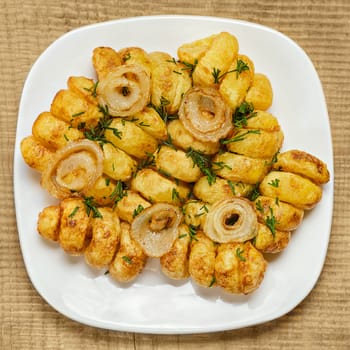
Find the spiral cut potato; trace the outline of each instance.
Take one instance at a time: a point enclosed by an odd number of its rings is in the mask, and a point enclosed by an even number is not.
[[[180,45],[177,51],[178,58],[161,51],[147,52],[139,47],[127,47],[116,50],[110,47],[98,47],[93,50],[92,63],[97,79],[81,76],[71,76],[67,81],[68,88],[57,92],[48,111],[39,114],[33,124],[30,136],[25,137],[21,143],[22,156],[27,165],[41,173],[41,186],[61,202],[57,205],[49,205],[39,213],[36,230],[44,238],[57,243],[68,254],[81,256],[90,267],[101,269],[118,283],[129,283],[137,278],[144,268],[148,258],[159,258],[161,272],[168,278],[176,280],[190,279],[203,288],[217,287],[234,294],[250,294],[261,285],[267,266],[265,254],[280,254],[293,238],[293,231],[301,226],[305,211],[312,209],[322,198],[322,185],[329,181],[330,175],[325,163],[307,152],[295,149],[281,152],[285,136],[277,118],[268,111],[273,102],[272,83],[266,75],[255,71],[254,61],[240,51],[236,37],[226,31]]]

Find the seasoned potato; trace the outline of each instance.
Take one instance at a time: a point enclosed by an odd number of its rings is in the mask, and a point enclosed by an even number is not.
[[[69,89],[70,90],[84,98],[87,102],[93,104],[98,105],[97,95],[96,91],[98,83],[99,82],[96,82],[92,79],[82,76],[72,76],[68,78],[67,85]]]
[[[169,114],[173,114],[178,111],[183,95],[191,88],[192,82],[188,71],[183,69],[186,67],[181,63],[175,61],[169,54],[162,52],[153,52],[149,54],[152,66],[152,74],[151,101],[153,105],[159,108],[163,108]]]
[[[301,209],[312,209],[321,199],[322,195],[322,191],[321,187],[317,185],[310,180],[294,173],[278,171],[271,171],[263,180],[260,185],[259,188],[261,194],[268,197],[277,198],[281,201],[289,203]]]
[[[267,173],[269,169],[269,167],[266,160],[253,158],[228,152],[225,152],[214,157],[214,161],[225,165],[227,165],[216,171],[217,175],[234,182],[241,182],[249,184],[255,184],[261,181]]]
[[[113,203],[114,203],[114,193],[116,186],[116,184],[114,180],[113,180],[109,177],[105,175],[101,175],[103,176],[99,177],[92,187],[85,192],[87,193],[85,193],[87,197],[93,197],[95,201],[98,205],[105,206],[109,205]]]
[[[98,47],[93,50],[92,62],[94,67],[97,74],[98,80],[102,80],[105,75],[116,67],[121,66],[122,62],[120,55],[112,48],[108,47]]]
[[[49,240],[53,241],[57,241],[59,236],[60,219],[61,215],[60,210],[60,206],[56,206],[52,205],[54,206],[49,206],[45,208],[39,213],[37,225],[37,229],[39,234],[43,237]]]
[[[264,276],[267,264],[262,254],[248,241],[244,243],[226,243],[219,246],[215,263],[215,276],[217,285],[221,286],[227,292],[235,294],[249,294],[258,288]]]
[[[234,110],[244,101],[247,91],[251,85],[254,77],[254,64],[247,56],[243,55],[238,55],[236,59],[233,61],[228,70],[228,73],[224,76],[220,85],[219,90],[224,99],[229,106]]]
[[[285,171],[290,172],[301,175],[308,178],[318,185],[323,184],[329,181],[329,172],[325,163],[316,157],[306,152],[299,150],[291,150],[278,154],[277,162],[273,164],[273,168],[277,170]]]
[[[218,152],[220,146],[219,142],[206,142],[200,141],[194,138],[185,128],[180,120],[173,120],[168,123],[168,132],[172,141],[174,145],[186,151],[190,148],[208,155],[212,155]]]
[[[252,241],[252,244],[260,251],[264,253],[278,253],[285,249],[290,241],[291,235],[290,231],[286,231],[274,230],[273,234],[272,232],[265,224],[259,223],[258,226],[258,230],[257,234]]]
[[[134,123],[121,118],[114,118],[105,134],[106,139],[114,145],[130,155],[140,159],[144,159],[155,152],[158,146],[157,140],[153,137],[145,132],[139,127]]]
[[[103,157],[104,155],[103,164],[103,172],[111,178],[115,180],[125,181],[131,178],[132,174],[136,168],[136,161],[132,158],[126,153],[120,149],[109,143],[105,143],[103,147]]]
[[[55,150],[60,148],[64,146],[70,141],[75,141],[84,138],[84,134],[76,128],[72,128],[70,124],[53,116],[50,112],[42,112],[37,118],[33,124],[32,129],[32,133],[34,137],[38,140],[46,147],[50,149]]]
[[[272,115],[272,114],[265,111],[259,110],[255,110],[253,116],[247,119],[247,123],[246,127],[249,129],[258,129],[266,131],[274,132],[282,130],[281,129],[279,123],[276,117]]]
[[[153,202],[164,202],[172,204],[178,204],[186,200],[190,192],[190,189],[188,185],[182,183],[178,183],[172,180],[161,175],[157,171],[150,169],[146,169],[139,170],[131,182],[131,189],[138,192],[145,198]]]
[[[72,255],[79,255],[83,253],[87,246],[91,231],[90,219],[86,211],[85,205],[82,199],[76,198],[69,198],[64,200],[60,204],[61,214],[61,218],[59,236],[59,242],[64,251]]]
[[[151,72],[152,68],[151,65],[151,61],[147,52],[143,49],[139,47],[127,47],[118,51],[118,53],[121,59],[122,64],[127,65],[136,65],[140,66],[144,69],[148,76],[151,76]]]
[[[91,231],[92,235],[91,240],[84,253],[85,261],[91,266],[98,268],[107,267],[111,263],[117,249],[120,237],[120,224],[119,219],[115,212],[110,208],[104,207],[106,208],[99,208],[99,211],[102,217],[91,218]]]
[[[207,177],[203,176],[194,184],[193,192],[195,196],[205,202],[210,203],[214,203],[221,200],[235,197],[236,196],[241,196],[246,197],[250,193],[254,186],[240,182],[235,182],[217,177],[213,184],[209,185]]]
[[[202,229],[204,224],[207,213],[209,212],[210,206],[209,204],[198,200],[190,200],[183,205],[183,211],[185,222],[188,226],[198,227]]]
[[[129,190],[125,192],[125,195],[117,203],[115,209],[121,219],[126,221],[131,224],[133,220],[139,211],[145,209],[151,205],[151,203],[145,200],[141,195],[133,191]]]
[[[279,230],[288,231],[295,230],[301,223],[304,216],[304,210],[287,203],[279,201],[279,199],[265,196],[258,196],[255,200],[256,211],[259,222],[264,223],[266,222],[267,218],[273,216],[276,220],[275,228]]]
[[[197,231],[191,242],[191,249],[189,259],[189,271],[190,275],[195,282],[204,287],[211,287],[215,285],[215,260],[217,248],[217,244],[209,238],[201,231]]]
[[[226,148],[231,152],[254,158],[271,159],[279,150],[283,144],[284,136],[283,132],[279,131],[271,132],[257,129],[254,131],[250,129],[242,128],[232,136],[229,140],[236,140],[241,138],[241,140],[227,143]]]
[[[214,38],[209,48],[199,60],[194,70],[193,75],[193,81],[195,85],[207,86],[215,84],[216,82],[213,75],[216,71],[220,74],[226,73],[229,69],[232,62],[235,58],[238,52],[239,47],[237,39],[232,34],[225,32],[221,32]]]
[[[38,139],[31,135],[26,137],[22,140],[20,145],[21,151],[22,156],[27,165],[36,170],[42,173],[47,167],[47,165],[51,158],[54,153],[44,146]]]
[[[266,75],[259,73],[255,73],[253,81],[246,95],[245,99],[248,103],[252,103],[255,109],[260,110],[266,110],[272,105],[273,97],[273,92],[272,87],[270,81]]]
[[[185,182],[189,183],[194,182],[200,178],[202,174],[200,169],[195,165],[190,157],[188,157],[184,151],[175,149],[167,146],[161,146],[155,157],[156,165],[159,170],[170,176]]]
[[[120,241],[120,246],[118,251],[113,261],[109,266],[109,272],[112,278],[119,282],[129,282],[135,279],[145,266],[147,259],[147,257],[140,246],[136,241],[131,238],[130,231],[130,225],[122,221],[120,225],[121,230]]]
[[[185,279],[189,276],[188,263],[190,248],[190,240],[189,229],[187,225],[181,224],[178,230],[178,237],[175,241],[171,249],[166,253],[160,257],[160,264],[162,272],[168,277],[172,279],[178,280]]]

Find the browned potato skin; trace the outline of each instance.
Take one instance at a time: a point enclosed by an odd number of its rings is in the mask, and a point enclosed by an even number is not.
[[[144,69],[148,76],[151,76],[151,69],[152,71],[151,61],[147,52],[143,49],[139,47],[127,47],[118,51],[118,53],[121,59],[122,64],[125,65],[135,65],[140,66]]]
[[[200,227],[202,230],[205,220],[206,216],[210,208],[210,204],[197,200],[190,200],[184,204],[182,209],[183,211],[185,223],[188,225],[192,225],[194,227]]]
[[[227,243],[219,245],[215,265],[215,276],[217,285],[221,287],[227,292],[235,294],[247,294],[251,293],[259,287],[264,276],[267,264],[262,254],[248,241],[244,243]]]
[[[262,195],[274,198],[278,198],[280,201],[289,203],[300,209],[312,209],[321,199],[322,195],[322,191],[321,187],[317,185],[310,180],[294,173],[279,171],[271,171],[263,180],[260,184],[259,189]],[[275,181],[279,181],[278,186],[271,185]]]
[[[271,218],[271,208],[276,221],[276,229],[284,231],[291,231],[296,229],[301,223],[304,216],[304,210],[287,203],[279,201],[275,198],[264,196],[259,196],[255,201],[256,211],[259,222],[264,223],[269,215]]]
[[[45,238],[51,241],[58,241],[59,235],[60,221],[61,213],[60,206],[48,206],[39,213],[37,225],[37,230],[40,235]]]
[[[215,274],[215,260],[217,248],[217,244],[209,238],[201,231],[197,231],[196,236],[192,240],[191,245],[191,249],[189,257],[189,272],[191,277],[195,282],[204,287],[210,287],[216,285],[213,283]]]
[[[262,110],[266,110],[271,107],[273,100],[273,90],[270,81],[266,75],[259,73],[255,73],[253,81],[246,95],[245,99],[248,103],[252,103],[255,109]]]
[[[67,85],[69,89],[70,90],[84,98],[87,102],[98,106],[98,102],[96,93],[96,89],[98,82],[96,82],[92,79],[82,76],[70,76],[67,81]]]
[[[318,185],[324,184],[328,182],[330,177],[329,172],[325,163],[316,157],[304,151],[298,150],[288,150],[288,151],[278,154],[277,158],[277,162],[273,164],[273,169],[278,170],[295,173],[308,178]]]
[[[121,228],[120,245],[119,249],[115,257],[112,262],[109,266],[109,272],[112,278],[119,282],[129,282],[135,279],[145,266],[147,259],[147,257],[140,246],[136,241],[131,238],[130,233],[130,225],[125,222],[121,222],[120,227]]]
[[[105,75],[116,67],[121,66],[122,62],[120,55],[112,48],[108,47],[97,47],[93,50],[92,61],[93,65],[97,74],[98,80],[101,80]]]
[[[125,192],[127,193],[126,194],[121,200],[120,199],[116,205],[115,210],[120,218],[121,219],[131,224],[134,218],[134,214],[137,209],[140,205],[145,209],[150,206],[151,206],[150,202],[146,201],[141,195],[136,192],[129,190]]]
[[[270,113],[265,111],[259,110],[255,109],[257,110],[254,110],[254,116],[247,119],[247,126],[245,126],[249,129],[258,129],[266,131],[273,132],[280,131],[281,129],[278,121],[276,117]]]
[[[168,123],[168,133],[170,136],[174,145],[186,151],[190,148],[208,155],[212,155],[218,152],[220,145],[218,142],[206,142],[200,141],[196,139],[186,130],[181,121],[177,119],[178,120],[173,120]]]
[[[40,172],[42,172],[46,169],[49,162],[53,154],[54,153],[47,148],[36,138],[32,135],[31,135],[24,138],[21,142],[20,149],[21,147],[21,153],[24,160],[28,166]]]
[[[188,262],[189,255],[190,249],[190,240],[189,229],[186,224],[180,224],[178,232],[178,236],[169,252],[160,257],[160,264],[162,272],[168,277],[172,279],[179,280],[185,279],[189,277]]]
[[[59,243],[65,252],[71,255],[81,255],[85,250],[89,240],[91,231],[90,219],[86,212],[85,204],[82,199],[76,198],[69,198],[64,200],[60,204],[61,214],[61,218],[59,236]]]
[[[91,229],[92,237],[90,242],[84,253],[85,260],[91,267],[100,268],[107,267],[111,263],[117,249],[120,237],[120,224],[119,219],[115,212],[110,208],[105,207],[98,209],[102,216],[101,218],[91,218]]]
[[[219,177],[218,176],[213,184],[209,185],[208,181],[206,176],[203,176],[196,182],[193,188],[193,192],[195,196],[204,202],[210,203],[214,203],[221,200],[231,198],[238,196],[246,197],[250,193],[254,186],[247,184],[240,182],[231,182],[231,187],[228,180]]]
[[[86,197],[93,197],[96,203],[101,206],[107,206],[114,203],[113,193],[115,189],[116,185],[115,181],[109,178],[108,176],[102,175],[88,191],[86,191]]]
[[[55,150],[63,147],[70,141],[75,141],[84,138],[84,134],[76,128],[72,128],[70,124],[64,121],[57,118],[48,112],[42,112],[37,118],[33,124],[32,129],[32,133],[34,137],[38,140],[46,147],[52,150]]]
[[[266,225],[259,223],[258,226],[258,231],[256,237],[252,240],[252,244],[260,251],[263,253],[270,253],[274,254],[282,251],[286,248],[289,243],[291,236],[291,231],[284,231],[276,230],[273,235],[271,231]]]

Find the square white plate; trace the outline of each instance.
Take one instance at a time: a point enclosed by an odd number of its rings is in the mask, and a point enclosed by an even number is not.
[[[69,318],[85,324],[107,329],[136,332],[168,334],[209,332],[233,329],[254,325],[280,317],[291,310],[303,300],[313,288],[321,272],[327,251],[331,225],[333,202],[333,161],[331,136],[326,104],[319,78],[311,61],[302,49],[288,37],[270,28],[247,22],[221,18],[188,16],[155,16],[123,19],[83,27],[66,33],[46,49],[34,64],[25,83],[20,104],[14,158],[14,186],[17,221],[21,248],[28,275],[40,295],[55,309]],[[204,289],[193,284],[190,280],[183,282],[170,281],[160,273],[157,260],[150,260],[145,269],[136,281],[126,286],[118,284],[102,271],[96,271],[88,267],[82,257],[70,257],[57,245],[46,242],[35,232],[38,213],[46,206],[56,202],[39,185],[39,175],[25,164],[20,153],[20,141],[31,133],[31,126],[40,112],[49,110],[56,91],[66,87],[67,77],[77,75],[94,77],[91,59],[93,49],[98,46],[110,46],[116,49],[132,46],[139,46],[149,52],[158,50],[165,51],[176,57],[176,50],[181,44],[205,37],[221,31],[228,31],[236,36],[240,45],[240,53],[247,54],[253,61],[257,72],[265,73],[270,79],[274,90],[274,102],[270,110],[279,120],[285,135],[283,150],[295,148],[307,151],[326,162],[331,173],[331,181],[323,187],[323,198],[316,208],[307,213],[301,225],[292,235],[291,242],[284,252],[270,260],[265,277],[259,289],[249,296],[227,295],[218,288]]]

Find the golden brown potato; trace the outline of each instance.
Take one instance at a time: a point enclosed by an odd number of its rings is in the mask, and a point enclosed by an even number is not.
[[[114,180],[118,180],[125,181],[131,178],[132,174],[135,170],[137,164],[135,160],[122,150],[109,143],[103,144],[103,157],[104,155],[103,164],[103,173],[107,175]]]
[[[220,146],[219,142],[208,142],[200,141],[194,138],[185,128],[180,120],[173,120],[168,123],[168,132],[173,144],[178,147],[186,151],[190,148],[208,155],[212,155],[218,152]]]
[[[191,158],[187,156],[185,152],[181,150],[177,150],[173,148],[163,145],[156,154],[155,158],[156,166],[159,170],[167,175],[188,183],[194,182],[198,180],[202,175],[201,171],[198,166],[194,164]]]
[[[160,264],[162,272],[168,277],[172,279],[179,280],[189,278],[188,263],[190,248],[190,242],[189,227],[184,224],[180,224],[178,231],[178,237],[175,241],[171,249],[167,253],[160,257]]]
[[[258,159],[236,154],[228,152],[225,152],[214,157],[214,162],[221,163],[225,165],[220,169],[216,171],[216,174],[228,180],[235,182],[242,182],[248,184],[255,184],[261,181],[267,173],[269,169],[269,165],[267,164],[266,160],[262,159]]]
[[[312,209],[321,199],[322,195],[322,191],[321,187],[317,185],[310,180],[294,173],[279,171],[272,171],[267,174],[260,184],[259,189],[262,195],[274,198],[278,198],[280,201],[289,203],[301,209]]]
[[[219,246],[215,264],[215,276],[217,285],[221,286],[227,292],[235,294],[249,294],[258,288],[264,276],[267,264],[262,254],[248,241],[244,243],[226,243]]]
[[[210,206],[209,204],[198,200],[190,200],[184,204],[182,208],[184,216],[185,222],[188,226],[198,227],[202,229],[204,224],[207,213],[209,212]]]
[[[259,73],[255,73],[253,81],[246,95],[245,99],[248,103],[252,103],[255,109],[262,110],[266,110],[272,105],[273,97],[273,92],[272,87],[270,81],[266,75]]]
[[[100,110],[97,105],[90,104],[82,97],[78,94],[70,90],[60,90],[55,96],[52,102],[50,111],[52,115],[64,121],[73,127],[78,129],[85,128],[91,128],[96,126],[99,119],[103,116]]]
[[[269,113],[265,111],[259,110],[255,110],[254,112],[254,116],[250,118],[247,119],[247,126],[245,126],[249,129],[258,129],[273,132],[280,131],[281,129],[278,121],[276,117]]]
[[[244,100],[246,96],[247,91],[251,85],[254,77],[254,64],[247,56],[243,55],[238,55],[236,59],[233,61],[228,70],[228,73],[224,76],[220,85],[219,90],[225,101],[230,106],[233,111],[238,107],[239,107]]]
[[[256,129],[255,130],[251,129],[242,128],[227,140],[226,146],[229,151],[235,153],[254,158],[271,159],[279,150],[283,144],[284,136],[283,132],[281,131],[270,132],[262,130]]]
[[[139,127],[134,123],[121,118],[114,118],[109,127],[110,129],[106,130],[105,135],[106,139],[114,145],[130,155],[140,159],[144,159],[155,152],[158,146],[157,140],[153,137],[145,132]]]
[[[139,47],[127,47],[118,51],[118,53],[121,59],[123,65],[136,65],[140,66],[144,69],[148,76],[151,76],[151,72],[152,68],[151,65],[151,61],[149,57],[147,52],[143,49]]]
[[[159,140],[167,140],[167,129],[166,124],[160,116],[155,110],[154,108],[146,107],[140,112],[134,114],[132,119],[136,119],[135,122],[141,129],[150,135]]]
[[[60,202],[61,218],[59,236],[59,242],[64,251],[72,255],[79,255],[83,253],[87,246],[91,230],[90,219],[87,213],[83,200],[78,198],[68,198]]]
[[[151,205],[151,203],[145,200],[141,195],[133,191],[129,190],[125,192],[125,195],[117,203],[115,209],[121,219],[131,223],[137,214]]]
[[[147,259],[147,257],[140,246],[136,241],[131,238],[130,233],[130,225],[122,221],[120,225],[121,230],[120,241],[120,246],[118,251],[114,259],[109,267],[109,272],[112,278],[119,282],[129,282],[135,279],[145,266]]]
[[[301,224],[304,214],[304,210],[297,208],[290,204],[283,202],[279,201],[278,198],[274,198],[265,196],[258,196],[255,200],[256,211],[259,222],[264,223],[268,220],[268,217],[272,218],[272,214],[275,219],[275,225],[276,229],[284,231],[290,231],[294,230]]]
[[[214,77],[215,74],[219,75],[218,78],[229,70],[231,64],[238,52],[239,46],[236,37],[229,33],[225,32],[220,32],[213,40],[209,48],[199,60],[193,72],[193,81],[195,85],[208,86],[218,83]]]
[[[190,275],[195,282],[204,287],[211,287],[215,285],[215,260],[217,248],[218,245],[215,243],[202,232],[197,230],[196,236],[192,237],[191,245],[191,249],[189,259],[189,271]]]
[[[163,52],[153,52],[149,54],[152,66],[152,76],[151,99],[152,104],[158,108],[164,109],[170,115],[178,111],[183,95],[191,88],[192,82],[188,71],[183,69],[186,67],[183,64],[176,61],[168,54]]]
[[[92,187],[86,191],[85,195],[87,196],[85,197],[93,197],[96,203],[101,206],[106,206],[114,203],[114,195],[116,186],[116,182],[107,176],[105,175],[101,175],[103,176],[99,177]]]
[[[92,235],[91,240],[84,253],[85,260],[88,265],[98,268],[107,267],[111,263],[117,249],[120,237],[120,223],[117,214],[110,208],[105,207],[98,209],[102,217],[91,218],[91,231]]]
[[[119,66],[123,63],[120,56],[113,48],[107,47],[97,47],[93,50],[92,61],[93,65],[97,74],[98,80],[100,80],[110,71],[114,68]]]
[[[207,177],[203,176],[195,184],[193,190],[195,196],[205,202],[210,203],[214,203],[221,200],[235,197],[236,196],[240,196],[244,197],[248,196],[254,186],[240,182],[235,182],[217,177],[214,183],[210,185],[208,182]]]
[[[37,229],[39,234],[43,237],[49,240],[53,241],[57,241],[59,236],[60,219],[61,215],[60,210],[60,206],[56,206],[52,205],[54,206],[49,206],[45,208],[39,213],[37,225]]]
[[[319,185],[329,182],[329,172],[325,163],[316,157],[304,151],[298,150],[288,150],[288,151],[278,154],[277,158],[277,162],[273,164],[273,169],[278,170],[295,173],[308,178],[315,183]]]
[[[273,234],[272,231],[264,224],[259,223],[258,228],[258,232],[252,241],[252,243],[255,247],[257,249],[263,253],[274,253],[272,254],[278,253],[285,249],[290,241],[291,235],[290,231],[286,231],[274,230]]]
[[[98,82],[96,82],[92,79],[82,76],[70,76],[67,81],[67,85],[69,89],[70,90],[84,98],[87,102],[93,104],[97,105],[98,103],[97,98],[97,94],[96,90],[98,85]]]
[[[32,133],[34,137],[38,140],[46,147],[50,149],[55,150],[61,148],[66,145],[70,141],[74,141],[85,138],[83,132],[79,131],[78,129],[74,128],[68,123],[55,117],[49,112],[42,112],[37,118],[33,124],[32,129]]]
[[[22,140],[20,145],[21,151],[22,156],[27,165],[36,170],[42,173],[47,167],[47,165],[52,157],[53,153],[41,143],[38,139],[31,135],[31,136],[26,137]]]

